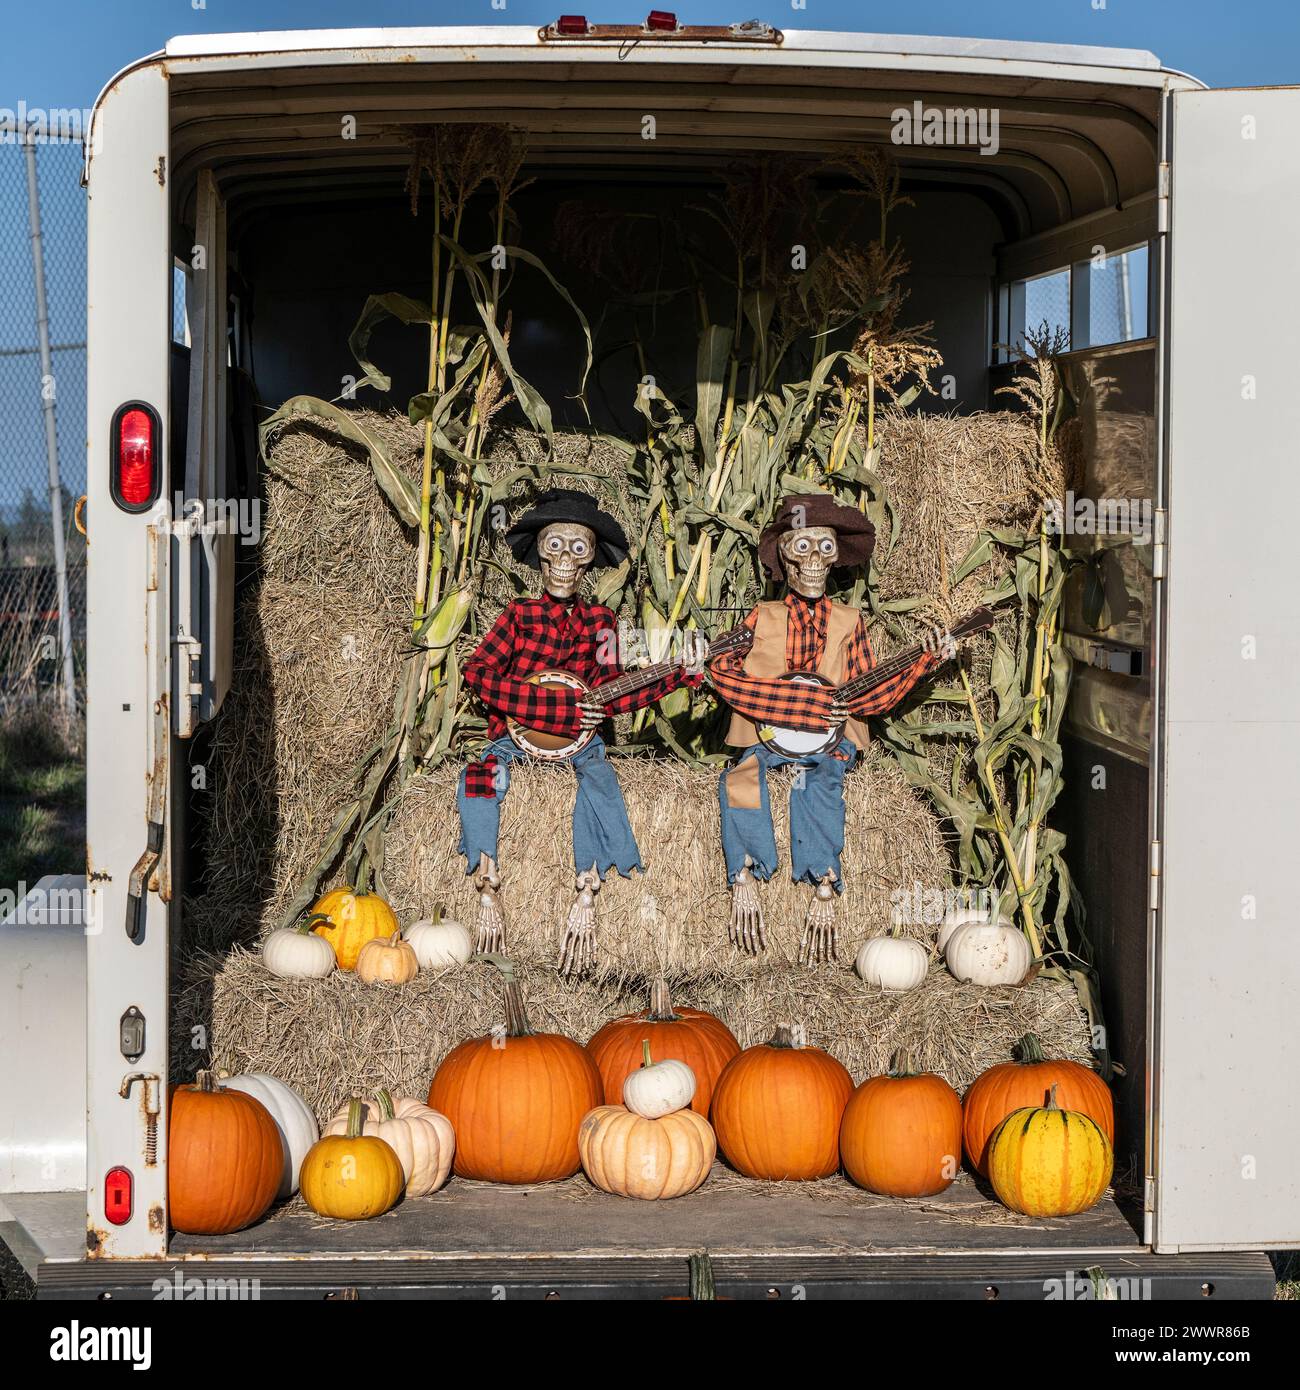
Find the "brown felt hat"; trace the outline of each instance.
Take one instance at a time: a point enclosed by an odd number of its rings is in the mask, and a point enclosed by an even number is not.
[[[784,569],[778,548],[779,540],[788,530],[825,526],[836,531],[839,547],[836,568],[858,568],[868,565],[875,543],[875,529],[871,522],[857,509],[840,503],[826,493],[790,494],[782,499],[773,520],[760,535],[759,557],[767,573],[774,579],[784,579]]]

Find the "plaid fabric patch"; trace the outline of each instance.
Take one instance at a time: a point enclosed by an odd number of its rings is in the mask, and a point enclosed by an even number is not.
[[[620,675],[616,618],[608,607],[576,601],[566,606],[545,593],[538,597],[517,600],[509,604],[482,639],[462,675],[489,711],[488,736],[492,741],[506,732],[506,717],[513,717],[528,728],[559,735],[576,736],[580,726],[575,692],[563,687],[530,685],[525,677],[548,668],[568,671],[594,688]],[[662,680],[610,702],[605,708],[611,715],[638,709],[655,701],[691,679],[681,668]]]
[[[465,793],[467,797],[487,798],[495,799],[497,793],[496,774],[498,766],[498,760],[495,755],[489,755],[486,759],[469,763],[466,768]]]
[[[745,656],[731,652],[710,664],[710,674],[715,688],[727,703],[756,724],[817,731],[831,724],[832,691],[826,688],[747,675],[744,669]],[[786,663],[789,670],[814,671],[823,657],[828,628],[831,601],[824,597],[815,604],[787,595]],[[909,667],[851,703],[850,712],[859,717],[886,712],[900,702],[936,661],[928,652]],[[845,649],[845,681],[874,669],[876,662],[864,623],[860,620]],[[756,624],[756,612],[752,610],[744,622],[752,631]]]

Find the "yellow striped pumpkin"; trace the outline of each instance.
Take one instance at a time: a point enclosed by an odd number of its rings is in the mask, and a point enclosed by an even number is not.
[[[1109,1140],[1094,1120],[1081,1112],[1060,1109],[1053,1084],[1045,1107],[1029,1107],[1014,1111],[1003,1120],[990,1139],[988,1149],[988,1174],[997,1195],[1009,1209],[1026,1215],[1051,1217],[1075,1214],[1091,1208],[1108,1188],[1113,1172],[1113,1152]]]

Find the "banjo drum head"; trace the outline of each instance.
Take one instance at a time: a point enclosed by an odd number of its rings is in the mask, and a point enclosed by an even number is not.
[[[759,730],[761,743],[777,752],[790,757],[801,757],[827,751],[839,742],[840,726],[829,726],[823,730],[814,732],[767,724]],[[832,686],[832,682],[818,675],[810,673],[790,673],[780,678],[790,683],[811,685]]]
[[[516,744],[527,753],[540,759],[559,761],[571,756],[582,749],[590,739],[592,731],[585,730],[575,737],[527,728],[514,720],[508,720],[508,729]],[[562,685],[572,689],[579,698],[588,692],[588,686],[580,679],[567,672],[548,670],[536,673],[526,678],[529,684],[546,685]]]

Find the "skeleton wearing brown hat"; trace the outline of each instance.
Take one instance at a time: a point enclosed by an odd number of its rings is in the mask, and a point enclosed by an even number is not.
[[[866,567],[874,545],[874,527],[860,512],[823,493],[787,496],[759,540],[759,556],[770,577],[786,582],[785,599],[758,603],[744,621],[755,636],[748,653],[723,655],[709,666],[714,686],[733,711],[726,742],[742,750],[719,784],[722,836],[732,899],[729,933],[734,945],[754,955],[767,947],[758,884],[775,872],[777,855],[768,798],[767,769],[794,763],[799,769],[790,797],[791,877],[814,885],[799,956],[807,964],[837,959],[834,901],[841,889],[840,860],[844,837],[843,778],[868,740],[864,718],[896,706],[936,662],[930,651],[877,688],[844,703],[838,690],[877,665],[861,612],[826,597],[831,569]],[[821,678],[812,683],[794,679],[800,674]]]

